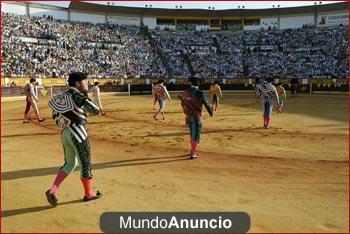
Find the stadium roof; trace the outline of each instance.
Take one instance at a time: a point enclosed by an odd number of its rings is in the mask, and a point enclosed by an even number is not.
[[[347,2],[343,2],[323,5],[308,6],[294,7],[279,8],[261,9],[239,9],[217,10],[195,9],[176,9],[154,8],[133,7],[113,6],[103,5],[84,2],[71,2],[69,6],[71,10],[96,12],[100,13],[123,14],[141,15],[164,16],[172,16],[176,15],[181,16],[187,16],[191,17],[195,16],[200,17],[213,17],[236,16],[260,16],[283,15],[302,14],[320,12],[338,11],[345,10],[349,9]]]

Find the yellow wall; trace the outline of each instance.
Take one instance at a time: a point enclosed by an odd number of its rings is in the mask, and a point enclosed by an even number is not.
[[[67,84],[66,79],[49,78],[48,78],[44,78],[46,79],[42,79],[42,85],[47,86],[66,86]]]
[[[42,79],[42,84],[45,86],[67,86],[66,79],[48,78],[44,78],[46,79]],[[8,79],[7,83],[10,84],[14,81],[17,86],[23,86],[29,83],[30,78],[6,78]],[[324,84],[328,85],[333,83],[332,79],[309,79],[308,84]],[[249,79],[239,78],[234,78],[232,79],[226,79],[226,84],[247,84]],[[121,83],[121,79],[88,79],[89,84],[92,85],[94,84],[94,80],[98,80],[101,86],[102,85],[109,81],[111,82],[116,81],[118,85]],[[124,79],[124,84],[146,84],[146,79],[132,79]],[[188,79],[186,78],[176,78],[176,84],[182,84],[187,83]],[[343,84],[347,83],[347,79],[336,79],[338,84]],[[284,84],[289,84],[290,80],[286,79],[279,80]],[[5,86],[5,78],[1,78],[1,86]],[[160,79],[156,78],[150,78],[150,82],[156,82]],[[209,82],[215,79],[205,79],[205,82]],[[164,78],[167,83],[168,79]]]
[[[12,82],[16,82],[14,83],[18,86],[23,86],[27,84],[28,83],[29,83],[30,78],[8,78],[8,82],[6,83],[11,84]],[[3,86],[3,80],[4,80],[3,78],[1,83]]]

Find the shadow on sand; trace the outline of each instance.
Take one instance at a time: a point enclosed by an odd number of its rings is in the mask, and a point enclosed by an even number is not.
[[[118,167],[131,166],[166,163],[184,160],[188,160],[188,155],[181,155],[179,156],[163,157],[143,158],[115,161],[101,163],[93,164],[93,170],[98,170],[108,168]],[[55,167],[41,168],[32,169],[18,170],[16,171],[2,172],[1,177],[3,181],[40,176],[54,175],[58,172],[59,166]]]
[[[127,160],[115,161],[100,163],[93,165],[93,169],[96,170],[115,167],[132,166],[153,164],[157,164],[173,162],[177,161],[188,160],[188,155],[181,155],[179,156],[163,157],[143,158]],[[23,170],[4,172],[2,174],[2,181],[24,178],[42,176],[50,175],[54,175],[57,173],[58,167],[51,167],[49,168],[42,168]],[[2,211],[2,218],[4,218],[23,214],[39,212],[45,210],[54,208],[47,204],[46,206],[41,206],[8,210]],[[81,203],[83,199],[79,199],[70,201],[59,203],[60,206],[70,204]]]
[[[60,133],[32,133],[28,134],[17,134],[7,135],[3,135],[0,137],[5,138],[11,138],[20,137],[35,136],[44,136],[57,135]]]
[[[45,205],[47,206],[41,206],[24,208],[9,210],[2,211],[2,218],[4,218],[18,215],[30,213],[32,213],[55,208],[50,205]],[[77,199],[75,200],[59,203],[60,206],[63,205],[80,203],[84,201],[81,199]]]
[[[234,132],[249,131],[254,132],[257,130],[265,130],[261,127],[249,127],[245,128],[231,128],[212,130],[206,130],[201,132],[201,134],[219,133],[228,132]],[[176,136],[184,136],[189,135],[189,132],[187,131],[182,131],[180,132],[163,133],[151,134],[147,135],[147,137],[157,137],[161,136],[165,137]],[[271,129],[273,129],[272,127]]]

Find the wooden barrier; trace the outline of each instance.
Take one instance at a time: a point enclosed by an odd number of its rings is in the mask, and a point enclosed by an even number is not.
[[[44,78],[46,79],[42,79],[42,85],[47,86],[66,86],[67,84],[67,83],[66,79],[58,78]]]
[[[89,78],[88,83],[92,86],[96,80],[102,85],[117,85],[140,84],[155,83],[161,78],[130,78],[126,79],[122,78],[116,78],[112,79],[106,78]],[[9,86],[14,82],[18,86],[24,86],[29,83],[30,77],[1,77],[1,87]],[[343,84],[348,84],[348,79],[331,79],[319,78],[317,79],[308,79],[306,83],[318,86],[318,85]],[[41,78],[41,84],[45,86],[67,86],[67,79],[61,78]],[[248,86],[254,83],[256,79],[250,78],[251,79],[241,78],[232,78],[228,79],[225,79],[225,83],[229,85],[233,85],[240,84]],[[207,79],[201,79],[203,84],[208,84],[212,83],[216,80],[220,80],[220,84],[224,79],[205,78]],[[188,78],[176,78],[176,84],[188,84]],[[285,85],[289,85],[290,81],[289,79],[279,79],[279,83],[280,82]],[[164,78],[165,83],[169,83],[170,79]],[[302,79],[299,79],[299,84],[302,84]]]

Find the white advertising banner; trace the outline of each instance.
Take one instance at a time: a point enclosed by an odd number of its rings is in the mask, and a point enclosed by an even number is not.
[[[277,29],[278,25],[278,18],[261,18],[260,24],[262,27],[266,29],[270,27],[272,28],[276,27]]]
[[[176,30],[176,29],[175,25],[157,25],[158,28],[162,30],[168,29],[172,30]]]
[[[210,29],[210,26],[208,25],[196,25],[196,31],[206,31]]]
[[[105,15],[101,15],[85,13],[76,12],[72,11],[71,14],[71,21],[87,22],[94,23],[106,23],[105,20]]]
[[[314,15],[306,15],[302,16],[289,16],[281,17],[280,20],[280,29],[288,29],[301,28],[305,25],[314,25]]]
[[[68,10],[53,10],[38,8],[31,7],[29,8],[30,14],[30,16],[37,16],[42,17],[46,16],[51,16],[55,19],[69,20],[68,19]]]
[[[151,29],[155,29],[157,25],[157,21],[155,17],[144,17],[143,20],[144,25]]]
[[[135,17],[117,16],[108,16],[108,22],[112,24],[125,25],[135,25],[139,26],[140,24],[140,19],[139,17]]]
[[[341,13],[337,14],[321,15],[318,16],[318,18],[317,27],[333,26],[342,24],[343,25],[348,25],[349,23],[349,14],[347,13]]]
[[[20,15],[26,15],[26,6],[24,5],[20,5],[8,3],[1,2],[1,12],[8,13],[10,13]]]

